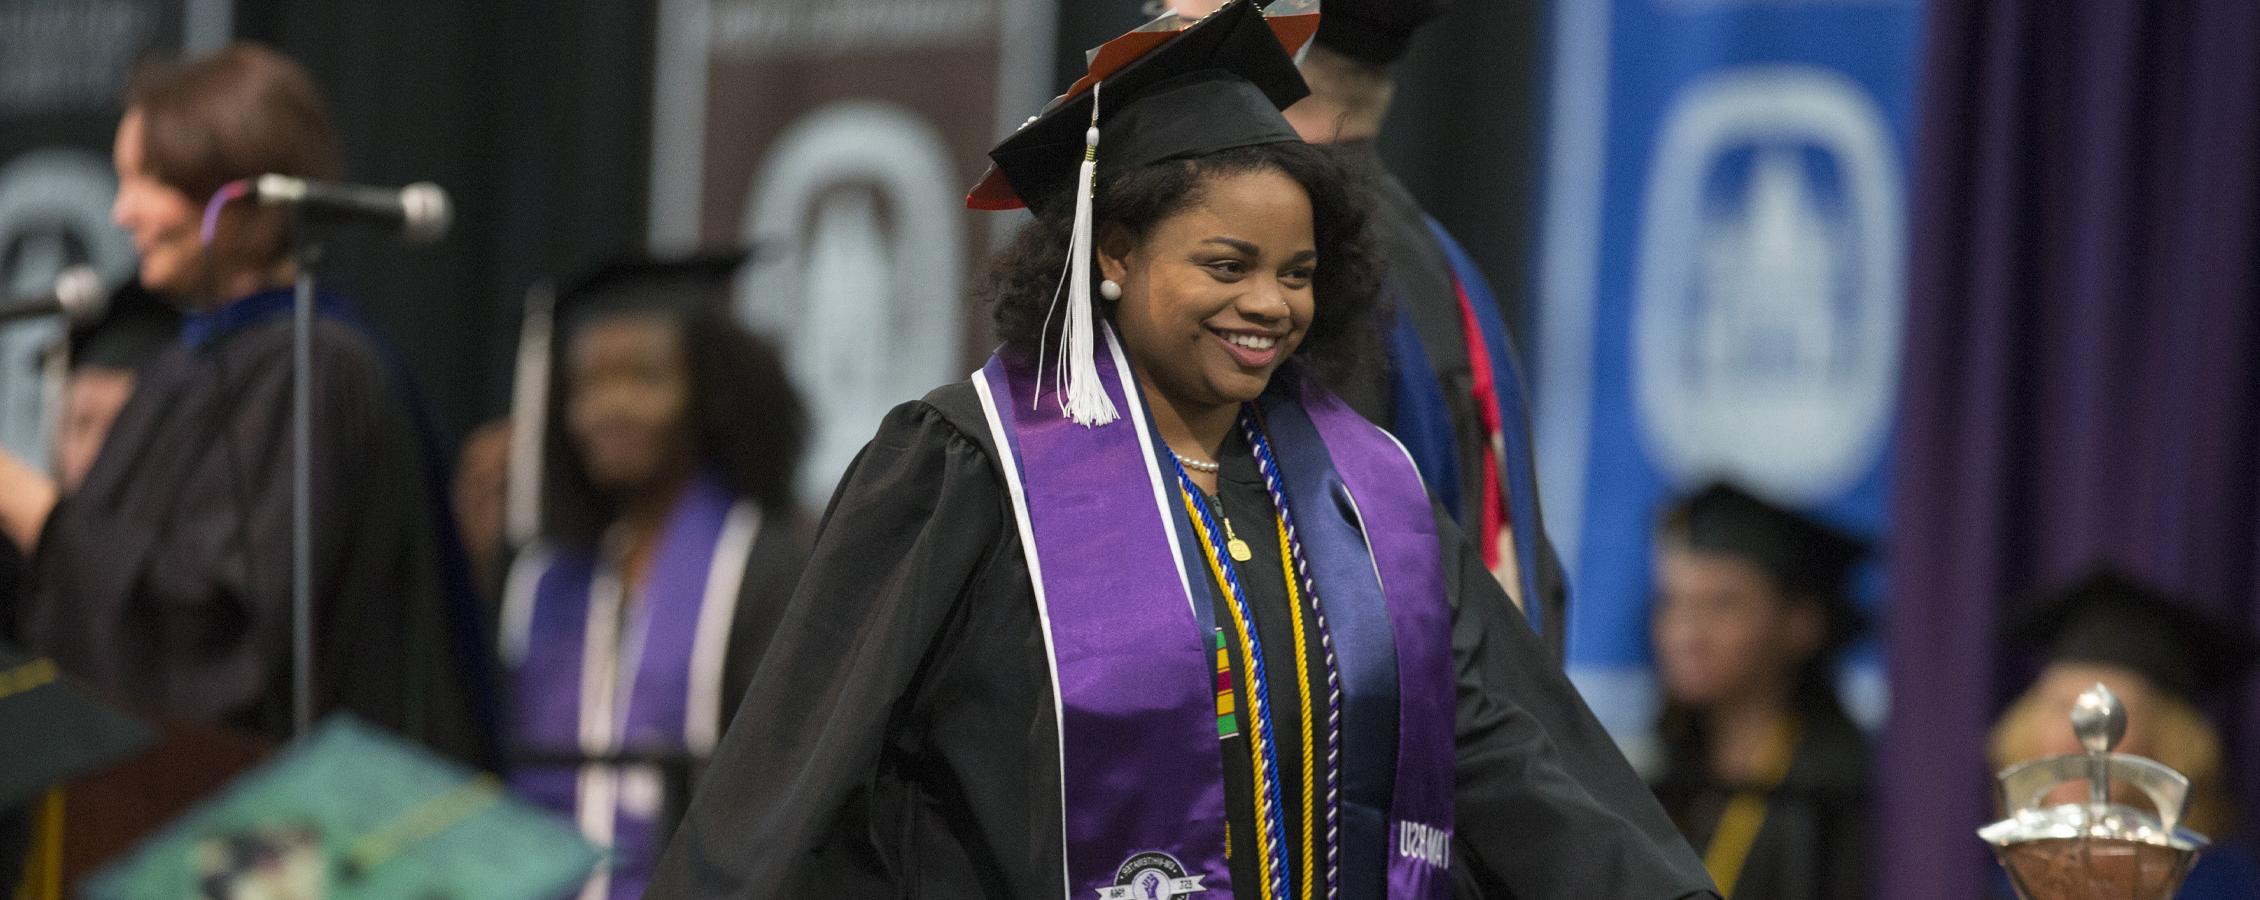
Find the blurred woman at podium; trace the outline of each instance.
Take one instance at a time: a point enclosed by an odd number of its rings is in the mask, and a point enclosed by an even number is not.
[[[304,69],[269,48],[238,43],[213,54],[147,68],[133,80],[113,148],[119,187],[112,218],[134,239],[143,285],[186,314],[181,337],[147,367],[75,494],[62,498],[46,471],[0,452],[0,528],[32,557],[20,637],[75,677],[150,714],[282,739],[292,734],[292,308],[297,228],[286,211],[229,200],[238,181],[269,173],[324,179],[338,172],[338,152],[325,101]],[[486,744],[472,689],[482,671],[475,613],[450,535],[430,439],[401,368],[338,295],[320,296],[312,346],[312,707],[318,714],[342,709],[458,756],[478,756]]]

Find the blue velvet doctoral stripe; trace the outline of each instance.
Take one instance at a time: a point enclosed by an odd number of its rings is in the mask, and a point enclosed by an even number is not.
[[[1508,337],[1504,316],[1487,282],[1462,246],[1431,217],[1427,222],[1447,258],[1455,280],[1466,296],[1481,330],[1491,367],[1504,447],[1503,476],[1519,571],[1519,593],[1533,631],[1546,635],[1548,624],[1542,620],[1545,606],[1538,594],[1537,575],[1540,557],[1538,491],[1525,383]]]

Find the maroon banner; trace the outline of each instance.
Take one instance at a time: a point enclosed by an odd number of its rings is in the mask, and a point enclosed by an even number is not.
[[[813,442],[800,489],[804,501],[818,506],[888,408],[962,376],[989,351],[987,330],[969,298],[970,280],[1007,218],[965,211],[961,198],[985,169],[985,150],[1049,96],[1052,7],[1043,0],[663,0],[656,63],[649,237],[656,250],[754,244],[759,254],[739,285],[739,310],[748,322],[777,341],[814,414]]]

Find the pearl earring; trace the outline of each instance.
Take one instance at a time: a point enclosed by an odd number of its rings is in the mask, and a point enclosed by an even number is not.
[[[1122,285],[1110,279],[1103,279],[1099,285],[1099,292],[1102,298],[1110,302],[1119,301],[1123,293]]]

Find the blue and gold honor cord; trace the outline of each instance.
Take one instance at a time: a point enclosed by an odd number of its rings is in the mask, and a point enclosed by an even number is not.
[[[1245,692],[1256,723],[1249,731],[1251,756],[1260,784],[1254,798],[1258,825],[1256,839],[1264,900],[1290,900],[1292,881],[1302,882],[1305,896],[1320,883],[1326,884],[1326,898],[1338,895],[1338,804],[1340,741],[1340,689],[1331,638],[1307,572],[1274,460],[1252,411],[1240,418],[1273,501],[1294,642],[1295,679],[1300,696],[1301,786],[1297,799],[1302,813],[1298,844],[1304,872],[1299,880],[1290,877],[1284,821],[1284,801],[1263,648],[1236,566],[1225,552],[1225,532],[1197,485],[1172,457],[1185,508],[1193,523],[1212,579],[1228,598],[1234,636],[1250,669]],[[1307,625],[1316,624],[1328,689],[1326,730],[1324,877],[1319,874],[1315,722]],[[1303,613],[1307,603],[1311,614],[1309,622]]]
[[[1303,839],[1306,885],[1318,884],[1316,855],[1312,853],[1317,816],[1313,815],[1312,740],[1310,718],[1312,703],[1309,693],[1302,609],[1307,605],[1316,628],[1327,687],[1327,743],[1325,769],[1325,896],[1330,900],[1338,896],[1339,828],[1339,783],[1341,740],[1341,694],[1338,666],[1327,620],[1308,569],[1276,462],[1255,410],[1251,407],[1241,416],[1241,425],[1254,454],[1276,512],[1282,559],[1297,644],[1298,686],[1303,692],[1303,770],[1304,774]]]

